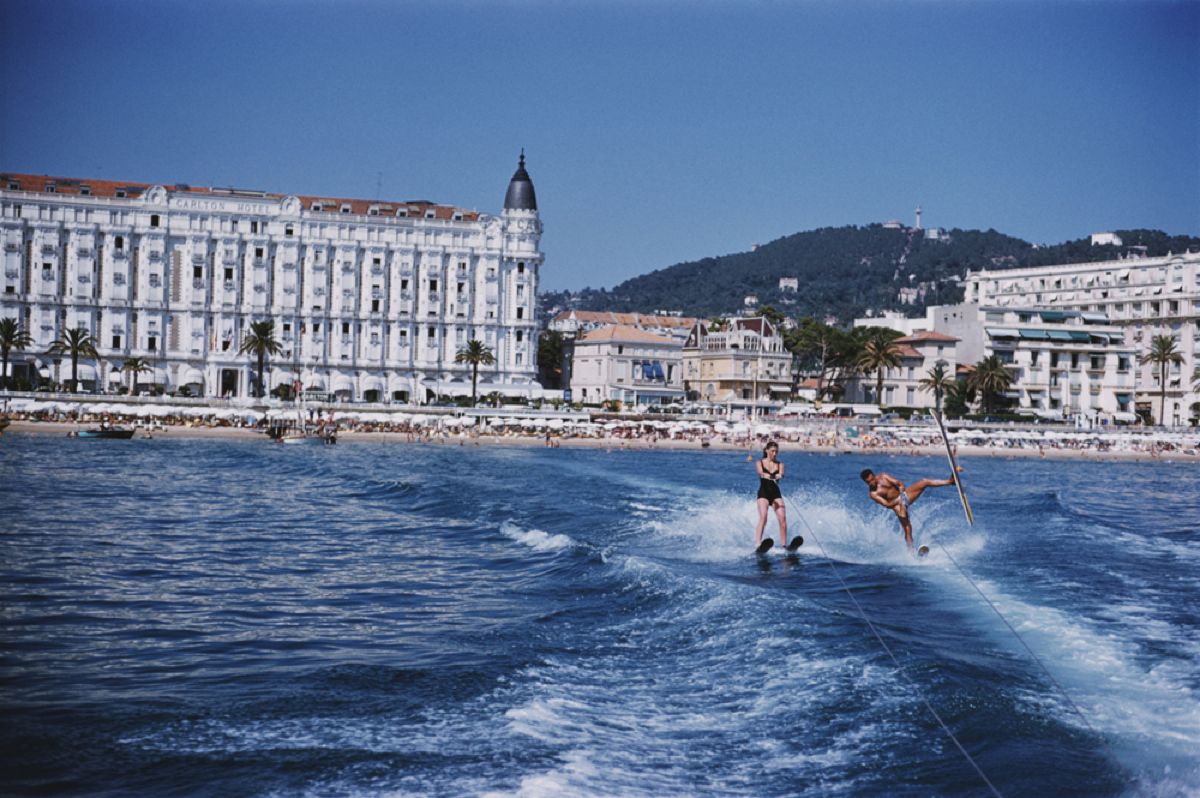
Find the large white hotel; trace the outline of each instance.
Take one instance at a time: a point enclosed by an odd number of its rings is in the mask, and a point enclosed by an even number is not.
[[[1125,344],[1138,356],[1148,353],[1155,335],[1172,336],[1183,361],[1168,368],[1165,389],[1165,412],[1158,420],[1161,384],[1157,367],[1149,363],[1138,365],[1136,402],[1140,410],[1152,413],[1159,423],[1180,424],[1200,415],[1200,393],[1193,381],[1200,359],[1200,253],[1188,252],[1164,256],[1128,258],[1120,260],[977,272],[967,275],[964,301],[1001,310],[1027,308],[1070,310],[1094,314],[1123,331]]]
[[[268,359],[267,389],[296,382],[344,400],[425,403],[438,396],[470,394],[471,368],[454,360],[470,339],[478,339],[494,351],[495,365],[479,367],[479,393],[538,396],[535,313],[542,229],[534,190],[522,155],[499,217],[424,201],[389,201],[274,194],[260,191],[0,174],[0,235],[3,263],[0,316],[18,319],[35,346],[14,355],[15,373],[63,382],[70,378],[70,361],[43,354],[66,330],[83,327],[95,337],[100,358],[81,361],[79,377],[86,389],[105,389],[124,380],[118,369],[127,358],[142,358],[154,369],[138,381],[209,396],[249,396],[253,386],[253,358],[237,351],[252,322],[271,319],[284,353]]]

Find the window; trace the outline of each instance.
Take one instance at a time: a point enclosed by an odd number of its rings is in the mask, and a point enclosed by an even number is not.
[[[250,224],[250,233],[254,234],[259,232],[259,222],[253,219]]]
[[[150,218],[150,227],[154,228],[158,228],[160,225],[160,216],[157,214],[152,214]]]
[[[147,348],[150,350],[156,350],[157,346],[157,337],[152,335],[148,337],[147,342]]]
[[[401,279],[401,290],[404,291],[408,290],[409,286],[409,279]]]
[[[380,308],[380,300],[376,299],[372,299],[371,312],[379,312]]]
[[[342,335],[350,335],[350,324],[347,322],[343,322],[342,327]]]
[[[518,330],[517,332],[516,330],[516,342],[520,344],[523,340],[523,331]]]
[[[255,260],[262,260],[264,256],[264,249],[261,247],[255,247]]]
[[[516,319],[524,319],[524,308],[519,306],[516,310]]]
[[[194,266],[193,271],[193,278],[196,280],[202,280],[204,275],[204,271],[202,266]]]
[[[429,279],[429,288],[430,292],[436,292],[438,289],[438,279]]]
[[[517,274],[524,274],[525,266],[524,262],[518,262],[517,267]]]
[[[315,322],[313,325],[313,332],[316,333],[320,333],[321,330],[321,326],[320,322]]]
[[[464,293],[465,284],[461,282],[457,283],[457,294],[460,296]]]
[[[45,193],[56,193],[56,186],[53,184],[45,184]]]
[[[12,181],[8,181],[8,190],[13,191],[21,190],[18,182]]]
[[[124,250],[124,238],[121,236],[117,236],[114,241],[114,248],[118,251]]]
[[[112,349],[121,349],[121,336],[116,334],[112,335]]]
[[[83,196],[88,196],[92,193],[90,187],[85,185],[80,185],[80,194]]]
[[[224,281],[232,281],[234,278],[234,271],[232,267],[228,267],[224,269]]]
[[[117,189],[115,192],[115,196],[118,198],[127,198],[127,191],[124,189]]]
[[[351,212],[351,208],[350,204],[342,204],[340,208],[340,212],[345,214],[349,214]]]
[[[433,326],[429,326],[427,329],[427,334],[429,338],[435,338],[437,333],[437,329]]]

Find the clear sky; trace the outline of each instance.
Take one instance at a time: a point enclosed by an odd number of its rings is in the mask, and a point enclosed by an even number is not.
[[[911,224],[919,203],[927,226],[995,229],[1038,242],[1057,242],[1112,228],[1147,227],[1200,235],[1200,2],[767,2],[432,0],[425,2],[201,2],[0,0],[0,170],[368,198],[425,199],[498,213],[520,149],[525,147],[545,226],[544,288],[600,287],[684,260],[734,252],[812,227],[901,219]]]

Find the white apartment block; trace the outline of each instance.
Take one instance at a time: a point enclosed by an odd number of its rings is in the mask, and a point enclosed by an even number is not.
[[[573,400],[591,404],[618,399],[626,408],[642,405],[649,406],[683,400],[681,340],[625,325],[607,325],[584,333],[575,340],[572,359],[570,386]]]
[[[1200,253],[1188,252],[1164,256],[1005,270],[987,270],[967,275],[964,301],[1001,308],[1027,308],[1070,309],[1102,315],[1122,330],[1125,343],[1138,356],[1148,353],[1154,335],[1169,335],[1175,338],[1184,363],[1170,368],[1167,378],[1165,424],[1181,424],[1200,414],[1200,393],[1193,386],[1192,376],[1200,362]],[[1160,383],[1157,368],[1150,364],[1141,365],[1134,359],[1137,410],[1158,415]]]
[[[1025,410],[1047,417],[1080,417],[1096,420],[1131,420],[1136,392],[1137,351],[1124,343],[1122,328],[1109,322],[1102,313],[1090,311],[987,307],[970,304],[932,307],[926,310],[935,330],[958,336],[957,352],[960,365],[967,367],[993,354],[1006,364],[1014,379],[1006,396],[1014,410]]]
[[[358,200],[237,190],[0,174],[0,237],[3,249],[0,316],[16,318],[36,342],[30,350],[14,354],[18,370],[63,382],[71,366],[42,353],[66,330],[82,326],[96,338],[99,359],[80,362],[80,378],[88,390],[105,390],[122,380],[116,369],[129,357],[143,358],[155,369],[144,380],[174,391],[186,385],[195,395],[248,396],[252,388],[253,358],[236,353],[252,322],[271,319],[284,353],[268,359],[267,389],[299,379],[305,388],[330,393],[343,400],[424,403],[438,395],[470,394],[470,366],[455,363],[456,354],[470,339],[479,339],[494,351],[496,365],[479,367],[480,393],[538,396],[535,305],[542,255],[539,249],[542,227],[523,152],[499,217],[432,203]]]

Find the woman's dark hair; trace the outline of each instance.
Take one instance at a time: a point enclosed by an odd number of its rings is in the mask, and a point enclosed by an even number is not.
[[[864,469],[860,474],[860,479],[865,480],[874,475],[872,469]]]
[[[767,454],[767,450],[772,448],[779,449],[777,442],[769,440],[764,447],[763,452],[763,457],[765,458]]]

